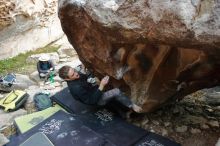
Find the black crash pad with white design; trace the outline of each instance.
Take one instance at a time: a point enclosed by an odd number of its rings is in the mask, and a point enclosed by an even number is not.
[[[108,141],[102,136],[98,134],[86,126],[79,120],[72,115],[66,113],[62,111],[59,111],[44,121],[23,134],[20,135],[11,140],[9,144],[5,145],[8,146],[17,146],[24,142],[27,139],[33,135],[38,132],[41,132],[45,134],[52,143],[56,146],[63,146],[61,145],[70,146],[115,146]]]
[[[150,133],[144,137],[135,144],[134,146],[181,146],[181,145],[167,138],[166,138],[154,133]]]
[[[78,115],[77,116],[83,123],[85,125],[95,131],[99,134],[103,136],[107,139],[113,143],[118,146],[131,146],[141,138],[149,133],[145,130],[133,125],[126,122],[122,119],[112,112],[106,109],[101,109],[93,113],[89,113]]]
[[[71,111],[72,113],[76,113],[76,118],[78,118],[82,121],[84,125],[90,128],[97,133],[101,135],[114,144],[118,146],[133,146],[131,145],[140,146],[180,146],[179,144],[164,137],[147,131],[145,130],[128,123],[119,117],[114,113],[106,109],[99,109],[95,107],[85,105],[75,100],[74,99],[69,92],[70,91],[66,88],[60,92],[52,97],[52,100],[56,102],[68,111]],[[147,143],[147,142],[151,142],[152,143]]]

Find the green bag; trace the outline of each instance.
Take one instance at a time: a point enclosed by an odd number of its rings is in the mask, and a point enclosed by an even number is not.
[[[34,99],[35,105],[38,110],[43,110],[52,106],[52,103],[50,98],[48,94],[40,92],[41,93],[38,93],[34,95]]]

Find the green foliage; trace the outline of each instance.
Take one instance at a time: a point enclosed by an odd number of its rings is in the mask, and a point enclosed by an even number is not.
[[[32,51],[27,52],[25,53],[19,54],[19,55],[12,58],[7,59],[3,60],[0,60],[0,74],[5,74],[10,72],[23,73],[25,74],[37,68],[35,64],[27,63],[26,64],[26,59],[30,56],[34,54],[44,53],[57,52],[60,46],[56,46],[48,45],[49,46]]]

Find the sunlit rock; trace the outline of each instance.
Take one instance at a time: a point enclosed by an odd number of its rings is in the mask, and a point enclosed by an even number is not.
[[[16,56],[20,53],[39,48],[43,47],[56,40],[60,38],[63,34],[57,14],[57,0],[0,0],[0,59],[4,59],[10,57]]]

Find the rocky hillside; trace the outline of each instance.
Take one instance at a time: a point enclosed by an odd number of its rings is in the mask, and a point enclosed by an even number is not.
[[[17,55],[22,52],[24,52],[28,50],[32,50],[43,47],[61,37],[63,34],[57,14],[57,0],[0,0],[0,55],[0,59],[11,57]]]

